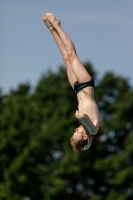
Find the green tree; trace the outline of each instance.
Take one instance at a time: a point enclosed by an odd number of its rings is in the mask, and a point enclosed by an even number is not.
[[[87,151],[80,154],[73,152],[69,142],[70,138],[78,123],[74,116],[75,111],[77,108],[76,97],[67,80],[66,71],[63,66],[58,69],[60,70],[56,73],[49,71],[42,76],[33,92],[31,90],[31,86],[27,84],[23,84],[19,85],[17,90],[11,90],[8,95],[3,95],[0,91],[0,169],[0,200],[24,200],[26,197],[32,200],[54,200],[58,199],[71,200],[111,200],[115,199],[120,200],[129,200],[133,198],[133,147],[132,143],[133,135],[132,125],[133,121],[133,90],[128,80],[111,72],[106,73],[101,80],[97,79],[96,73],[90,63],[85,63],[85,66],[96,81],[95,94],[95,98],[100,110],[101,116],[101,125],[99,133],[95,137],[91,148]]]

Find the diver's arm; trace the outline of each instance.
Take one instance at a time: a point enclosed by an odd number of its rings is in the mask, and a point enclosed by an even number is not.
[[[88,115],[82,112],[76,111],[75,116],[75,117],[81,121],[85,126],[88,130],[91,135],[95,135],[96,133],[96,132],[95,128],[93,124],[89,118]]]

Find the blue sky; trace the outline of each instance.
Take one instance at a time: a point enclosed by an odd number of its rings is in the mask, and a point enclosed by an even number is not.
[[[90,61],[98,73],[100,79],[103,75],[103,74],[109,71],[112,71],[118,75],[122,75],[124,77],[129,78],[131,85],[133,85],[133,0],[81,0],[46,0],[25,0],[21,1],[15,0],[1,0],[0,3],[0,79],[0,86],[4,92],[8,92],[12,88],[16,89],[19,83],[24,83],[29,82],[34,87],[37,83],[43,73],[50,69],[56,71],[60,65],[64,64],[60,53],[50,33],[41,20],[41,14],[47,12],[51,12],[57,16],[62,22],[62,26],[74,42],[79,57],[82,62]]]

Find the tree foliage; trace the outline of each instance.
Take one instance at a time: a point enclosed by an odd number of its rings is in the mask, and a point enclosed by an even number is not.
[[[35,200],[56,200],[61,199],[68,200],[111,200],[115,199],[120,200],[131,200],[133,196],[133,147],[132,143],[133,139],[133,132],[132,128],[133,120],[133,89],[130,85],[128,80],[111,72],[106,73],[101,80],[97,79],[96,73],[90,63],[84,63],[87,69],[94,78],[96,82],[95,93],[95,98],[100,110],[101,116],[101,126],[99,132],[93,140],[93,144],[89,150],[82,153],[73,152],[69,142],[71,136],[78,125],[78,121],[75,119],[74,114],[77,107],[77,100],[75,95],[68,82],[65,69],[62,65],[56,73],[49,71],[42,76],[33,92],[31,92],[31,86],[27,84],[20,84],[16,90],[11,91],[6,95],[0,94],[0,173],[0,200],[24,200],[28,199]]]

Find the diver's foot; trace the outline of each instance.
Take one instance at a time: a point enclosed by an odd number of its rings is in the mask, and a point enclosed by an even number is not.
[[[47,19],[45,14],[42,14],[42,19],[47,27],[48,27],[48,29],[52,30],[53,28],[52,24],[50,23],[48,19]]]
[[[60,21],[57,19],[56,18],[52,13],[46,13],[46,17],[50,23],[51,23],[53,27],[60,26]]]

